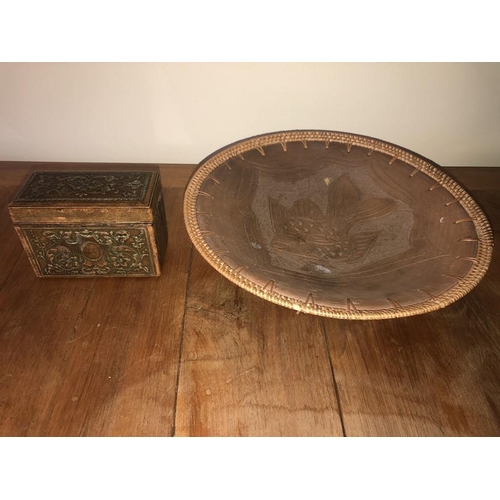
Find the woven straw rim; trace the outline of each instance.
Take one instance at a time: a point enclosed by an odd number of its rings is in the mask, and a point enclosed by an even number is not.
[[[293,130],[259,135],[236,142],[217,151],[201,162],[189,181],[184,197],[184,219],[189,236],[195,247],[207,262],[229,280],[244,289],[266,300],[297,311],[331,318],[372,320],[405,317],[430,312],[444,307],[460,299],[472,290],[483,278],[491,262],[493,247],[493,234],[489,222],[481,209],[465,189],[440,169],[438,165],[423,157],[406,149],[384,141],[370,137],[342,132],[315,130]],[[225,263],[214,251],[205,240],[199,226],[196,210],[198,194],[205,180],[216,168],[233,157],[254,149],[276,144],[299,141],[322,141],[326,143],[338,143],[365,148],[390,155],[392,161],[401,160],[438,182],[457,200],[472,220],[479,239],[476,260],[464,277],[456,278],[456,284],[439,296],[418,304],[374,310],[352,309],[350,310],[316,304],[307,297],[301,300],[285,295],[274,290],[269,291],[259,284],[245,277]]]

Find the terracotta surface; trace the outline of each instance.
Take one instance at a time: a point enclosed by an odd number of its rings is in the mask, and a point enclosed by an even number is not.
[[[433,163],[415,154],[391,144],[365,137],[331,132],[295,131],[261,136],[236,143],[219,151],[200,164],[187,189],[185,201],[185,216],[189,234],[198,250],[222,274],[244,288],[266,299],[303,312],[354,319],[373,319],[413,315],[446,306],[472,289],[483,276],[491,258],[492,239],[490,226],[481,210],[467,193]]]

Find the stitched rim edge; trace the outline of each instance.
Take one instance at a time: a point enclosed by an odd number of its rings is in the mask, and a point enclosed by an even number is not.
[[[325,317],[344,319],[360,319],[364,320],[397,318],[411,316],[429,312],[442,308],[460,299],[472,290],[483,278],[491,262],[493,247],[493,235],[490,223],[481,209],[465,189],[429,160],[408,150],[381,140],[365,136],[341,132],[308,130],[293,130],[260,135],[239,141],[223,148],[214,153],[201,162],[189,181],[184,194],[184,219],[188,234],[195,247],[206,261],[220,273],[232,282],[244,289],[266,300],[297,311]],[[412,166],[442,185],[455,197],[473,221],[478,237],[477,262],[473,263],[467,274],[448,290],[434,299],[413,305],[374,310],[349,310],[311,303],[307,298],[301,300],[273,291],[266,290],[260,285],[236,272],[214,253],[201,234],[196,213],[197,198],[202,185],[208,176],[220,165],[237,155],[256,148],[287,142],[299,141],[326,141],[348,144],[387,154]]]

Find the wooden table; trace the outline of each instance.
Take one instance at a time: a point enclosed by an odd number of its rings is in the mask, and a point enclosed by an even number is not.
[[[302,314],[271,304],[236,287],[216,272],[192,249],[182,218],[182,193],[194,166],[160,165],[170,234],[165,269],[161,278],[89,279],[36,279],[10,221],[6,204],[30,169],[87,168],[98,165],[11,163],[0,164],[0,432],[0,436],[183,436],[187,435],[298,436],[383,436],[500,435],[500,254],[496,250],[489,272],[479,286],[463,299],[442,310],[412,318],[363,322],[327,319]],[[500,234],[500,168],[447,168],[481,203],[493,226],[497,245]]]

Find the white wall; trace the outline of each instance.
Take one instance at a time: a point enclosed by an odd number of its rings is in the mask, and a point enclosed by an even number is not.
[[[261,133],[279,130],[306,128],[329,129],[370,135],[409,148],[445,166],[500,166],[500,64],[346,63],[220,63],[49,64],[22,64],[0,63],[0,160],[79,161],[176,163],[197,163],[214,150],[236,140]]]

